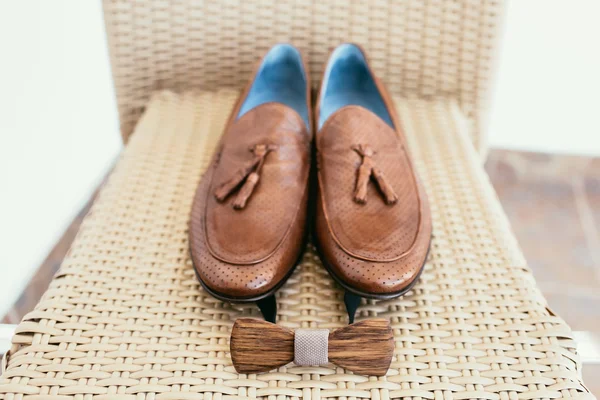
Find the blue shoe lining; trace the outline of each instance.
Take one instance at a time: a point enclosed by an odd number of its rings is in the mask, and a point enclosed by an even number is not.
[[[237,118],[242,116],[259,105],[271,102],[281,103],[294,109],[303,119],[308,129],[310,129],[309,112],[308,113],[306,87],[307,83],[306,74],[299,51],[290,44],[280,44],[273,47],[264,58],[249,92],[240,109]]]
[[[335,49],[327,66],[323,81],[323,87],[320,97],[320,108],[318,126],[319,130],[331,115],[344,106],[353,105],[361,106],[371,111],[393,128],[393,123],[384,101],[376,85],[373,77],[368,67],[367,62],[360,48],[353,44],[343,44]]]

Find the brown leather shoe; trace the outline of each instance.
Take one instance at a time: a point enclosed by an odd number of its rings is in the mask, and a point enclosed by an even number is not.
[[[326,68],[316,110],[318,129],[316,138],[318,173],[318,196],[316,208],[315,235],[321,258],[332,276],[347,290],[345,300],[351,323],[361,297],[378,298],[392,298],[402,295],[410,289],[422,271],[428,252],[432,228],[428,201],[412,164],[394,107],[382,84],[375,78],[361,49],[354,44],[343,44],[333,51]]]
[[[238,100],[231,115],[210,166],[200,181],[192,206],[189,237],[191,257],[200,282],[209,293],[220,299],[233,302],[257,302],[266,320],[274,322],[276,313],[274,293],[290,275],[303,251],[305,242],[311,141],[310,87],[307,69],[300,53],[290,45],[282,44],[272,48],[260,62],[251,81]]]

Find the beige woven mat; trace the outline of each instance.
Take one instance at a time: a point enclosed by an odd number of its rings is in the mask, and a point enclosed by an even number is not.
[[[407,296],[391,301],[371,301],[360,309],[360,317],[382,316],[391,319],[396,341],[396,354],[386,378],[356,376],[337,367],[281,367],[277,372],[255,375],[238,375],[232,367],[228,351],[228,337],[233,320],[240,315],[260,316],[255,307],[226,304],[201,291],[188,258],[187,221],[193,193],[237,95],[233,90],[214,93],[177,95],[165,92],[155,95],[110,179],[93,208],[65,262],[38,307],[19,325],[0,383],[0,399],[222,399],[256,397],[317,399],[322,398],[524,399],[570,397],[593,399],[580,381],[580,367],[568,326],[548,311],[508,227],[507,221],[468,138],[467,126],[456,105],[447,102],[397,99],[397,105],[414,155],[431,200],[435,235],[429,261],[419,283]],[[346,316],[339,288],[331,281],[311,247],[289,282],[279,291],[279,324],[291,327],[338,327],[345,324]]]

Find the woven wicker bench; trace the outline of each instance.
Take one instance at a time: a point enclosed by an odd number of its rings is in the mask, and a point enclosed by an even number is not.
[[[263,3],[248,1],[222,7],[218,2],[154,1],[132,3],[120,0],[104,2],[124,138],[128,143],[116,167],[88,215],[69,254],[38,306],[19,323],[0,378],[0,399],[101,399],[368,398],[481,399],[594,398],[581,381],[579,360],[569,327],[548,309],[525,262],[482,166],[483,141],[480,129],[500,5],[497,1],[412,1],[355,5],[285,1]],[[231,305],[212,298],[198,284],[188,255],[187,228],[188,215],[197,182],[208,163],[233,103],[254,59],[274,41],[291,40],[308,53],[316,80],[328,49],[341,40],[355,40],[365,45],[381,77],[389,83],[413,156],[430,198],[435,233],[427,266],[417,286],[401,299],[366,302],[357,317],[389,317],[397,344],[389,375],[380,378],[355,375],[331,364],[325,367],[298,367],[290,365],[263,375],[238,375],[231,365],[228,342],[231,327],[236,317],[260,314],[253,305]],[[278,323],[290,327],[337,328],[347,324],[341,289],[331,280],[310,245],[302,261],[278,295]]]

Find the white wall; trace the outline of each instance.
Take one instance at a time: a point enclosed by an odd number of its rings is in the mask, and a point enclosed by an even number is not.
[[[118,130],[116,111],[102,20],[100,1],[62,0],[52,1],[38,0],[34,1],[0,1],[0,276],[0,318],[13,302],[73,218],[85,203],[119,152],[121,145]]]
[[[492,107],[490,131],[490,146],[537,151],[600,155],[600,1],[592,0],[513,0],[508,2],[506,27]]]
[[[24,0],[0,2],[0,317],[14,301],[37,267],[98,184],[121,147],[104,33],[100,0]],[[575,152],[600,155],[600,120],[598,116],[600,85],[600,2],[592,0],[514,0],[509,2],[506,31],[490,126],[490,141],[492,146],[539,151]]]

